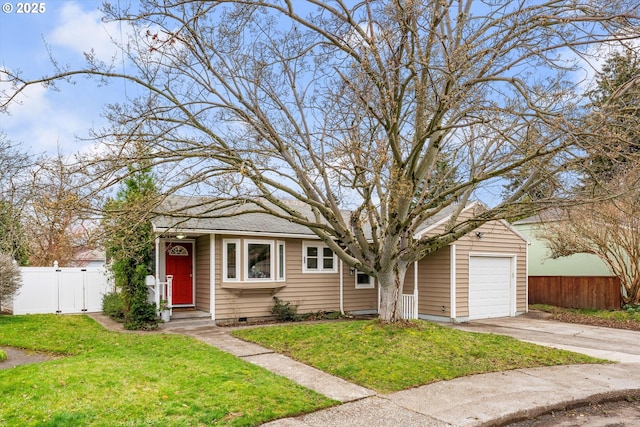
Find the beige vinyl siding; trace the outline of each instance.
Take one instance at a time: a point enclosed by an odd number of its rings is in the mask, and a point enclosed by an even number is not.
[[[306,313],[320,311],[339,311],[339,272],[323,273],[302,273],[302,240],[297,239],[287,239],[246,237],[251,240],[269,240],[285,242],[286,273],[284,282],[277,281],[270,283],[275,286],[286,285],[276,289],[225,289],[222,279],[222,243],[224,239],[235,239],[240,240],[240,256],[239,265],[244,265],[244,236],[234,236],[216,235],[216,300],[216,320],[235,319],[242,317],[251,318],[271,316],[270,310],[273,305],[273,295],[298,306],[298,313]],[[355,288],[355,279],[349,275],[346,268],[345,289]],[[355,307],[362,306],[353,300],[349,298],[349,307]],[[364,295],[374,294],[374,290],[358,290]],[[347,283],[350,279],[354,279],[351,285]],[[340,262],[336,259],[336,266]],[[237,284],[241,288],[243,284]],[[350,308],[354,310],[360,308]]]
[[[441,316],[450,317],[450,260],[451,246],[446,246],[422,259],[418,265],[419,288],[418,293],[419,297],[418,312],[421,315]]]
[[[411,294],[411,296],[414,292],[414,276],[415,276],[414,272],[415,270],[414,263],[411,263],[408,267],[405,276],[404,284],[403,285],[402,294]]]
[[[364,288],[356,289],[356,275],[351,273],[349,267],[345,264],[343,264],[343,281],[344,285],[343,290],[343,307],[345,312],[362,311],[368,311],[372,310],[377,311],[378,285],[376,280],[373,288]]]
[[[526,300],[526,247],[527,243],[518,236],[501,221],[494,221],[480,226],[476,231],[482,233],[482,237],[478,238],[475,231],[456,241],[457,253],[456,261],[457,291],[457,316],[462,317],[469,315],[468,306],[469,284],[469,257],[475,254],[502,254],[510,256],[516,255],[516,312],[523,312],[527,311]]]
[[[206,235],[197,238],[194,247],[195,247],[196,265],[195,269],[196,289],[195,301],[197,309],[208,312],[210,311],[210,244],[209,246],[210,236]]]
[[[456,252],[456,319],[469,316],[469,257],[474,254],[502,254],[510,256],[516,256],[516,312],[523,312],[527,311],[526,297],[527,293],[526,266],[527,242],[503,221],[493,221],[483,225],[455,242]],[[450,272],[449,247],[441,249],[419,262],[426,263],[426,270],[420,269],[419,306],[419,314],[437,315],[450,317]],[[459,222],[471,218],[474,209],[469,209],[461,214]],[[426,235],[436,234],[444,230],[445,225],[442,224]],[[482,238],[477,237],[477,232],[482,233]],[[442,312],[442,304],[446,310]],[[475,209],[482,209],[479,205]],[[430,267],[431,262],[436,265]]]

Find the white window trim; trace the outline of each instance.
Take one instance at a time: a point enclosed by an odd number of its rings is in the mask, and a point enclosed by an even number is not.
[[[244,255],[243,263],[244,281],[249,282],[271,282],[275,281],[275,277],[277,273],[275,267],[275,260],[277,256],[275,253],[275,242],[272,240],[244,239]],[[251,244],[261,244],[259,245],[268,244],[270,247],[270,278],[250,278],[249,276],[248,255],[249,251],[248,246]]]
[[[333,269],[323,269],[323,262],[324,258],[322,254],[324,249],[329,247],[326,244],[317,242],[303,242],[302,249],[302,273],[314,273],[329,274],[338,272],[338,266],[337,257],[335,253],[333,253]],[[318,269],[311,269],[307,268],[307,247],[314,247],[318,248]]]
[[[276,244],[276,281],[286,281],[286,246],[284,241],[277,241]],[[282,254],[280,254],[280,248],[282,248]],[[282,263],[282,269],[280,268]]]
[[[222,262],[222,275],[223,281],[228,282],[237,282],[241,281],[240,273],[242,269],[241,270],[242,261],[240,257],[240,239],[223,239]],[[227,268],[228,267],[227,260],[228,254],[227,245],[230,243],[235,243],[236,273],[236,278],[229,278]]]
[[[367,284],[359,284],[358,281],[358,274],[367,274],[356,270],[354,274],[354,278],[355,286],[356,289],[371,289],[375,288],[375,278],[372,276],[368,275],[369,279],[369,283]]]

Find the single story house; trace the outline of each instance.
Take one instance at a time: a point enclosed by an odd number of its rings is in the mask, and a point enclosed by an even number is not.
[[[326,311],[361,314],[378,312],[379,290],[375,279],[348,267],[306,227],[263,213],[254,212],[231,216],[206,217],[202,211],[199,218],[178,218],[170,216],[157,216],[152,222],[156,236],[156,276],[164,284],[171,275],[171,303],[174,308],[187,307],[206,312],[216,321],[240,321],[270,316],[274,296],[297,305],[299,313]],[[477,230],[415,263],[407,273],[403,291],[403,310],[405,317],[458,322],[483,318],[514,316],[527,311],[527,239],[505,221],[492,221],[481,226]],[[455,206],[442,211],[423,226],[416,237],[426,236],[445,226]],[[469,216],[483,205],[474,201],[463,210],[461,217]],[[170,200],[174,208],[189,200],[174,196]]]

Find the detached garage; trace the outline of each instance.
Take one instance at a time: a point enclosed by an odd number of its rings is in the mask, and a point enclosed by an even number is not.
[[[419,318],[442,321],[462,322],[479,319],[514,316],[525,313],[528,309],[527,292],[527,239],[506,221],[494,221],[484,225],[450,245],[426,257],[418,263],[414,273],[407,278],[404,289],[405,294],[413,292],[418,301],[417,313]],[[444,226],[450,217],[446,217],[422,230],[419,236],[426,236]],[[461,220],[466,215],[471,216],[475,209],[485,209],[480,203],[472,203],[461,213]]]

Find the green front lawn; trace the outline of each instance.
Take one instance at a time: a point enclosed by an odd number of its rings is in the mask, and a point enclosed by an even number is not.
[[[396,391],[420,385],[474,374],[522,368],[567,364],[598,363],[603,361],[577,354],[521,342],[509,337],[487,334],[467,333],[429,322],[417,321],[410,327],[383,325],[376,321],[355,321],[320,324],[292,325],[235,330],[233,335],[262,345],[350,381],[383,393]]]
[[[257,425],[278,418],[312,411],[333,405],[333,401],[292,382],[193,339],[177,335],[159,334],[127,334],[107,331],[91,319],[84,316],[35,315],[31,316],[0,316],[0,345],[44,351],[66,356],[42,364],[26,365],[0,371],[0,426],[199,426],[222,425],[245,426]]]

